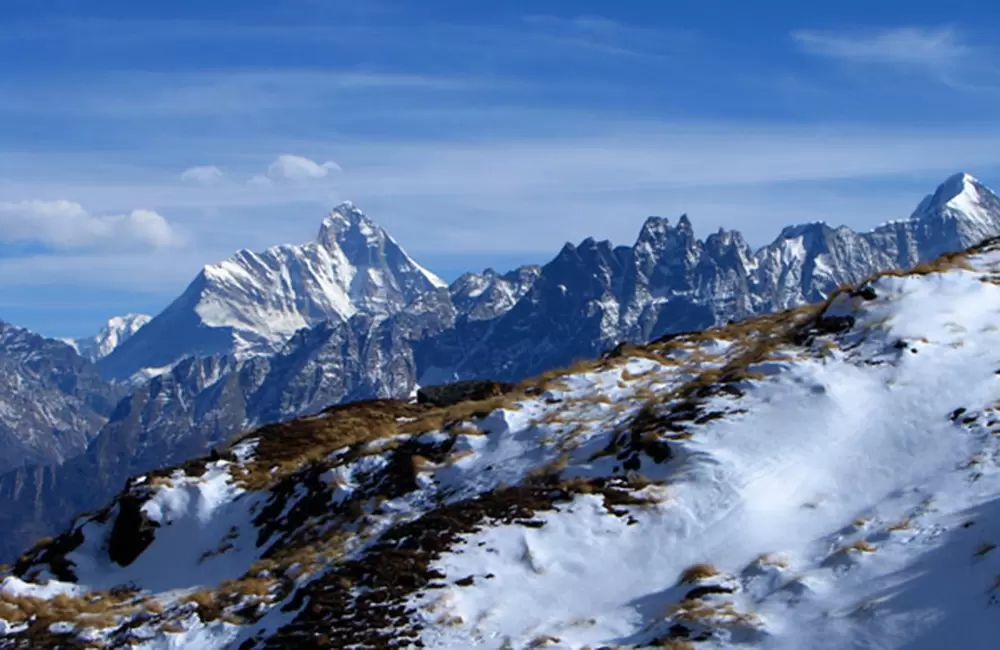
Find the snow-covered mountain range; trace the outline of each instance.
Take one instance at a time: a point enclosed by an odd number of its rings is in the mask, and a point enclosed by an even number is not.
[[[721,230],[699,241],[686,216],[674,224],[663,218],[649,217],[632,247],[588,240],[564,247],[549,264],[501,272],[468,273],[447,286],[411,259],[389,235],[351,204],[340,205],[323,222],[316,240],[301,246],[279,246],[262,253],[241,252],[230,260],[205,268],[176,302],[97,362],[106,375],[128,381],[130,394],[110,414],[103,426],[78,437],[93,441],[62,465],[32,465],[0,475],[0,493],[8,502],[0,514],[0,557],[10,557],[36,536],[53,530],[77,511],[95,507],[118,489],[127,476],[181,461],[225,440],[233,432],[322,410],[332,404],[371,397],[406,398],[422,385],[477,378],[516,381],[583,358],[591,358],[626,341],[647,341],[672,332],[692,330],[822,300],[843,283],[856,283],[881,270],[907,267],[1000,233],[1000,199],[969,175],[952,176],[918,206],[911,217],[862,233],[819,223],[788,227],[769,245],[753,251],[739,232]]]
[[[352,335],[393,328],[392,320],[420,320],[430,310],[445,328],[431,325],[412,342],[415,374],[408,382],[488,376],[516,379],[599,352],[624,340],[644,341],[669,332],[703,327],[824,299],[834,288],[888,268],[904,268],[951,250],[962,249],[1000,231],[1000,199],[969,174],[957,174],[923,200],[909,219],[890,222],[864,234],[816,223],[785,228],[774,242],[754,252],[738,231],[719,230],[702,241],[695,237],[689,218],[682,216],[676,225],[657,217],[649,217],[632,247],[587,239],[577,246],[569,244],[545,267],[527,267],[502,275],[492,270],[463,276],[449,287],[410,258],[392,237],[349,202],[338,206],[323,222],[316,240],[301,246],[278,246],[258,254],[243,250],[228,261],[206,267],[175,302],[132,337],[124,340],[99,362],[106,376],[121,380],[147,369],[163,369],[188,356],[230,355],[237,360],[279,352],[300,330],[353,321]],[[387,383],[387,395],[411,389]]]
[[[6,647],[261,648],[388,647],[529,649],[640,648],[719,648],[909,650],[994,647],[997,625],[1000,523],[1000,238],[976,248],[841,289],[823,303],[631,346],[513,386],[483,383],[471,399],[436,404],[378,399],[334,407],[314,417],[263,427],[200,459],[132,478],[117,498],[26,553],[0,580],[0,644]]]

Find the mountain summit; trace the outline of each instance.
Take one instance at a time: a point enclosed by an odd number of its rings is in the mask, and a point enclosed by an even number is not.
[[[240,358],[276,352],[297,331],[330,319],[345,321],[360,312],[380,319],[397,312],[419,295],[447,286],[440,279],[416,263],[387,232],[378,226],[348,201],[336,207],[323,221],[316,240],[303,245],[280,245],[260,253],[244,250],[225,261],[205,267],[177,300],[101,363],[102,371],[114,379],[124,379],[144,369],[166,367],[186,356],[209,356],[215,354],[233,354]]]
[[[64,342],[71,346],[83,357],[92,361],[96,361],[105,357],[130,338],[152,319],[152,315],[129,313],[124,315],[110,318],[95,336],[72,339],[64,339]]]

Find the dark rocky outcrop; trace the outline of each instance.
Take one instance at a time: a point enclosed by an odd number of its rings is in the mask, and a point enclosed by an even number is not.
[[[127,566],[134,562],[153,541],[155,537],[155,529],[160,525],[155,522],[151,522],[142,510],[142,506],[145,500],[141,496],[127,492],[119,498],[118,507],[118,512],[108,539],[108,555],[111,560],[121,566]]]
[[[445,407],[467,401],[479,401],[506,394],[514,389],[515,385],[511,383],[486,380],[467,380],[448,384],[421,387],[417,393],[417,403],[440,407]]]

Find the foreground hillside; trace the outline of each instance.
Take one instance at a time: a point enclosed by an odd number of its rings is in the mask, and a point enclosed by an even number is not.
[[[827,303],[637,347],[622,346],[604,358],[516,386],[479,386],[478,400],[455,401],[445,394],[436,406],[377,400],[336,407],[317,417],[262,428],[215,454],[172,470],[134,478],[114,502],[24,555],[0,581],[0,647],[283,648],[295,647],[674,648],[990,648],[1000,626],[1000,472],[997,467],[1000,436],[1000,245],[995,241],[904,274],[889,274],[835,295]]]

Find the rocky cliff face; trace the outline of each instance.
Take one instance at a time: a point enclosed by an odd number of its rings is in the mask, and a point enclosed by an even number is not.
[[[107,419],[121,394],[120,390],[103,380],[95,366],[63,342],[45,338],[28,331],[0,321],[0,471],[5,471],[26,463],[45,463],[58,462],[82,452]]]

